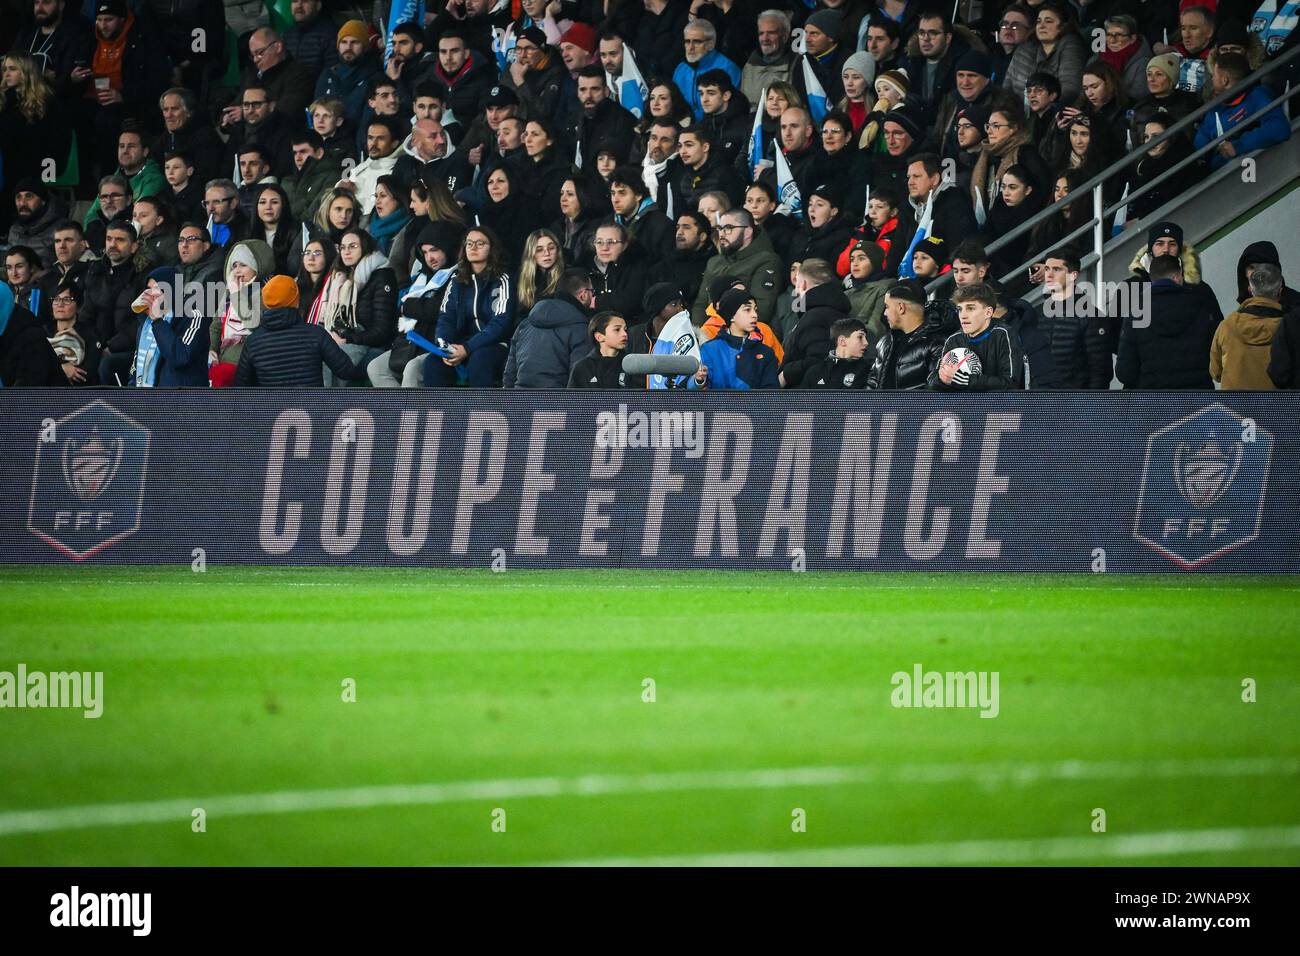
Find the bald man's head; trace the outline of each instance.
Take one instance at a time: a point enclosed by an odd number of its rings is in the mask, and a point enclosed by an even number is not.
[[[447,152],[448,141],[442,125],[439,121],[429,118],[420,119],[412,128],[412,145],[425,161],[445,156]]]
[[[783,147],[787,153],[795,152],[804,148],[811,140],[813,129],[811,118],[809,113],[801,108],[793,107],[787,109],[781,114],[780,129]]]

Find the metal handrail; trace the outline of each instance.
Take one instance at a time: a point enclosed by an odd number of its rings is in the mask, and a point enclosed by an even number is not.
[[[1154,148],[1178,135],[1223,104],[1260,83],[1266,76],[1300,56],[1300,47],[1296,47],[1264,65],[1234,86],[1215,97],[1167,128],[1164,133],[1123,156],[1061,199],[1046,207],[986,247],[987,253],[995,252],[1072,203],[1083,198],[1084,194],[1100,188],[1122,170],[1141,159]],[[1296,95],[1296,91],[1288,90],[1253,117],[1252,122],[1282,101]],[[1233,135],[1226,131],[1192,157],[1208,151]],[[927,287],[927,291],[935,291],[943,287],[951,278],[947,275],[934,279]],[[1010,276],[1036,261],[1032,259],[1006,274]],[[1095,226],[1095,219],[1083,228]],[[1148,188],[1163,180],[1157,179]],[[1177,167],[1167,172],[1176,172]]]

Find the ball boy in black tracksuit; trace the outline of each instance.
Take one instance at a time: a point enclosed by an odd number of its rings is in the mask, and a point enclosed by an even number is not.
[[[829,353],[824,361],[809,367],[802,380],[802,387],[818,389],[862,389],[866,387],[873,356],[869,351],[870,343],[866,326],[861,320],[846,317],[832,324],[830,330],[831,339],[835,342],[835,350]]]
[[[997,295],[986,283],[978,283],[959,289],[953,296],[962,330],[949,336],[943,345],[940,361],[931,372],[928,380],[930,389],[949,391],[975,391],[1019,389],[1023,387],[1023,359],[1015,336],[1004,326],[993,322],[992,317],[997,305]],[[950,350],[962,347],[969,349],[980,358],[981,371],[972,373],[967,369],[945,364],[942,359]]]
[[[622,370],[622,361],[628,342],[628,328],[625,318],[619,313],[610,311],[596,313],[589,325],[589,331],[597,346],[592,351],[573,366],[568,385],[569,388],[595,389],[618,389],[628,387],[628,378]]]

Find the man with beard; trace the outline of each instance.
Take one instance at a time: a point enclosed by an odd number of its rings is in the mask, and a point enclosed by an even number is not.
[[[72,74],[78,62],[89,65],[95,43],[92,25],[80,14],[77,4],[69,11],[67,0],[32,0],[34,25],[19,32],[12,51],[29,53],[61,99],[68,101],[79,96],[83,90],[73,81]]]
[[[95,46],[86,65],[74,68],[70,77],[82,87],[80,128],[85,134],[84,143],[98,145],[100,169],[114,167],[117,134],[125,117],[143,115],[168,80],[169,62],[158,36],[149,28],[147,20],[134,18],[125,0],[98,0],[96,5]]]
[[[560,125],[568,127],[580,121],[580,104],[578,95],[579,77],[584,69],[594,65],[600,68],[602,85],[606,85],[604,77],[604,69],[597,61],[595,55],[597,43],[595,30],[586,23],[576,22],[560,38],[558,45],[559,55],[567,73],[561,94],[560,109],[555,118]]]
[[[53,260],[43,260],[52,263],[40,281],[42,300],[39,316],[45,321],[52,322],[50,304],[60,285],[75,287],[79,293],[84,293],[86,276],[90,263],[95,261],[89,254],[82,227],[73,220],[63,219],[53,225]],[[93,326],[84,329],[82,318],[78,317],[78,330],[84,340],[93,342],[94,334]]]
[[[758,307],[760,321],[770,325],[775,311],[776,300],[781,291],[786,270],[784,263],[774,250],[766,233],[757,227],[752,216],[745,209],[733,209],[722,214],[717,228],[719,253],[707,263],[692,309],[692,319],[698,326],[704,323],[709,302],[709,289],[718,279],[729,279],[744,283],[754,296]]]
[[[567,74],[563,63],[548,44],[544,31],[534,26],[520,31],[515,48],[516,60],[502,76],[502,84],[515,91],[522,105],[529,111],[529,115],[548,118],[558,116],[563,110],[562,96]]]
[[[101,355],[98,365],[100,383],[106,385],[125,385],[136,345],[136,318],[129,306],[136,292],[137,272],[134,261],[138,246],[135,228],[128,222],[116,220],[107,225],[104,257],[89,266],[86,277],[83,315],[84,325],[93,330],[94,352]],[[96,367],[88,359],[86,367]]]
[[[494,31],[499,30],[503,31],[511,24],[513,16],[510,4],[492,0],[448,0],[444,9],[425,30],[430,40],[447,35],[450,30],[464,38],[468,47],[476,52],[487,61],[494,61],[492,46]]]
[[[794,63],[794,56],[790,49],[791,23],[788,12],[776,10],[766,10],[757,18],[757,48],[750,54],[743,67],[740,86],[741,91],[750,103],[763,107],[762,98],[767,87],[774,82],[790,82]]]
[[[681,195],[680,189],[683,166],[677,154],[681,126],[666,118],[652,123],[646,137],[646,154],[642,161],[643,179],[656,205],[670,217],[675,216],[678,211],[685,211],[687,206]]]
[[[577,100],[581,107],[581,117],[570,131],[571,139],[578,144],[578,165],[585,170],[594,169],[596,157],[602,151],[611,151],[620,165],[631,160],[635,138],[636,119],[631,113],[613,101],[605,82],[604,69],[598,64],[589,64],[579,70],[577,80]]]
[[[446,106],[461,124],[467,125],[480,113],[485,99],[497,81],[492,59],[469,47],[463,33],[454,30],[440,35],[437,44],[437,65],[431,76],[445,86],[448,91]]]
[[[370,48],[369,31],[363,21],[354,19],[346,22],[337,32],[336,40],[339,62],[322,72],[316,83],[314,99],[337,98],[344,102],[344,116],[354,129],[359,125],[366,103],[366,91],[369,80],[381,70],[378,53]]]
[[[364,214],[369,215],[374,206],[374,188],[379,177],[395,172],[395,167],[400,157],[401,131],[397,121],[388,117],[377,117],[366,127],[366,160],[346,171],[337,186],[352,190]],[[439,126],[436,137],[446,146],[446,139]],[[431,151],[429,164],[440,158]],[[421,121],[427,126],[438,126],[429,121]],[[403,183],[409,185],[410,179],[402,179]],[[421,166],[419,172],[424,172],[425,166]]]
[[[468,186],[472,178],[472,170],[464,154],[456,150],[439,122],[423,118],[417,122],[400,151],[396,153],[388,169],[409,189],[417,178],[428,184],[441,179],[453,193]],[[391,120],[377,121],[387,130],[392,128]],[[374,149],[368,151],[373,161],[379,163]],[[373,180],[369,187],[371,207],[373,205]],[[370,134],[379,134],[378,125],[372,124]],[[350,174],[355,178],[359,166]]]
[[[228,170],[223,164],[224,144],[212,126],[199,118],[197,100],[193,92],[182,87],[174,87],[164,92],[158,101],[164,128],[163,132],[150,146],[150,156],[163,159],[170,152],[185,151],[192,162],[194,170],[191,176],[202,183]]]
[[[337,64],[339,58],[337,46],[337,32],[329,15],[322,16],[322,0],[291,0],[290,10],[294,23],[284,31],[283,38],[284,44],[290,55],[310,70],[313,76],[319,76],[321,72]]]
[[[927,388],[929,374],[941,358],[946,332],[938,321],[928,315],[925,309],[925,290],[917,281],[909,280],[892,285],[886,293],[884,315],[890,331],[878,339],[873,349],[871,366],[867,379],[867,389],[916,390]]]
[[[33,249],[44,264],[54,260],[54,233],[56,225],[67,213],[60,202],[52,201],[45,184],[34,178],[27,178],[16,183],[14,195],[15,220],[8,233],[8,246],[22,245]]]
[[[939,9],[922,14],[916,36],[920,53],[907,60],[907,73],[911,83],[911,91],[919,106],[923,126],[934,126],[941,100],[954,86],[956,61],[969,49],[964,43],[954,41],[953,25],[947,13]]]
[[[730,199],[732,205],[740,205],[743,200],[744,185],[733,165],[714,155],[715,144],[711,132],[699,125],[694,125],[682,131],[678,143],[679,158],[684,168],[679,191],[687,208],[695,208],[701,196],[712,191],[723,191]]]
[[[392,48],[391,55],[384,69],[384,74],[396,83],[401,110],[405,112],[411,109],[418,84],[431,80],[442,81],[437,78],[438,56],[436,51],[426,49],[423,29],[419,24],[408,22],[396,26],[392,32]]]
[[[656,265],[651,268],[648,281],[652,283],[669,283],[682,292],[685,301],[692,303],[698,296],[706,266],[715,253],[710,239],[712,228],[702,213],[685,209],[677,216],[673,252]]]
[[[293,169],[291,139],[294,131],[301,123],[292,116],[279,112],[276,103],[266,88],[254,85],[244,88],[241,101],[241,118],[231,121],[228,144],[225,153],[226,168],[231,168],[245,145],[256,142],[265,147],[271,159],[273,173],[277,175]]]
[[[117,219],[129,219],[133,197],[128,179],[118,174],[111,174],[100,179],[97,200],[100,209],[92,216],[88,215],[83,223],[90,248],[98,254],[103,253],[106,229],[109,223]]]

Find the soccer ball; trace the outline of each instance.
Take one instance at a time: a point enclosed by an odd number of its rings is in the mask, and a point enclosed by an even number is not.
[[[954,366],[956,370],[963,370],[969,374],[978,374],[982,372],[982,367],[978,354],[971,350],[959,347],[951,350],[942,357],[941,364]]]

